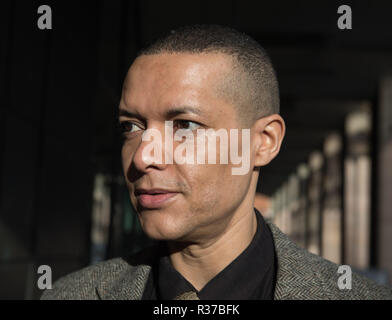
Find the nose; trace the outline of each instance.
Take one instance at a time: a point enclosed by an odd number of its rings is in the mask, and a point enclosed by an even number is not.
[[[133,158],[133,164],[134,168],[140,172],[145,173],[153,169],[162,170],[166,167],[165,160],[165,147],[164,142],[161,131],[155,128],[146,129],[142,136],[142,140],[138,146]]]

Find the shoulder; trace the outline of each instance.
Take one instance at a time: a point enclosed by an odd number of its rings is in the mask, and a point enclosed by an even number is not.
[[[137,254],[127,257],[116,258],[98,263],[69,274],[59,279],[53,284],[52,289],[48,289],[43,292],[41,299],[46,300],[94,300],[102,298],[101,294],[104,290],[106,295],[111,293],[107,292],[122,279],[126,279],[128,281],[132,281],[131,277],[141,277],[139,267],[149,265],[154,261],[154,257],[157,252],[157,247],[156,246],[142,250]]]
[[[375,300],[392,299],[392,288],[380,285],[374,281],[351,270],[351,267],[347,265],[344,266],[336,264],[319,256],[313,254],[305,250],[299,249],[304,251],[304,261],[310,265],[310,269],[316,278],[318,278],[322,289],[323,298],[337,300]]]
[[[44,300],[66,300],[70,299],[74,300],[83,299],[99,299],[98,295],[96,291],[97,286],[102,282],[110,281],[120,274],[129,267],[128,263],[122,258],[116,258],[89,266],[60,278],[53,284],[52,289],[46,289],[40,298]]]
[[[346,269],[343,273],[338,271],[340,266],[317,255],[311,253],[299,247],[277,228],[275,225],[268,221],[268,225],[273,235],[277,264],[277,269],[275,295],[275,299],[326,299],[333,300],[342,299],[346,300],[355,299],[392,299],[392,289],[388,287],[382,286],[369,279],[350,271],[350,269]],[[339,277],[343,276],[344,280],[351,281],[351,287],[343,288],[339,284]]]

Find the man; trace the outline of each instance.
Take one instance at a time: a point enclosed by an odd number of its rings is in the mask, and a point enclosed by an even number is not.
[[[124,137],[122,156],[124,174],[131,201],[136,209],[143,231],[160,244],[129,258],[118,258],[94,265],[62,278],[43,294],[43,299],[379,299],[392,297],[392,291],[354,274],[350,290],[340,290],[338,284],[338,266],[300,249],[271,223],[267,223],[253,205],[260,168],[266,165],[278,154],[285,132],[285,123],[279,115],[279,96],[276,75],[267,54],[253,39],[232,29],[216,26],[193,26],[180,29],[159,40],[140,53],[130,68],[124,82],[119,111],[119,119]],[[183,154],[189,152],[185,160],[192,160],[194,148],[187,149],[188,143],[200,129],[211,130],[204,138],[219,137],[220,147],[202,151],[196,161],[184,161]],[[248,170],[234,175],[234,170],[242,165],[237,161],[224,161],[226,150],[231,156],[234,149],[241,150],[242,161],[249,163]],[[206,161],[211,155],[221,161],[215,164]],[[196,148],[205,146],[205,140],[197,139]],[[232,139],[231,132],[240,133],[238,139]],[[231,138],[225,141],[225,131]]]

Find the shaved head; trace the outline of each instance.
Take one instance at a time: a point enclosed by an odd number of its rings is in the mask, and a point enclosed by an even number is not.
[[[258,119],[272,114],[279,113],[279,92],[276,74],[269,57],[263,48],[254,40],[247,35],[230,28],[214,25],[196,25],[178,29],[159,39],[140,52],[138,56],[147,55],[186,53],[199,54],[218,53],[226,55],[231,65],[229,69],[223,68],[221,77],[216,85],[217,93],[228,102],[234,106],[241,122],[247,125]]]

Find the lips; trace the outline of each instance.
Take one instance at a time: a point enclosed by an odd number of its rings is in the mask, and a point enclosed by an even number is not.
[[[167,203],[174,197],[178,194],[178,192],[170,191],[162,189],[138,189],[134,192],[140,205],[145,208],[151,208],[149,209],[159,208],[163,206]]]

